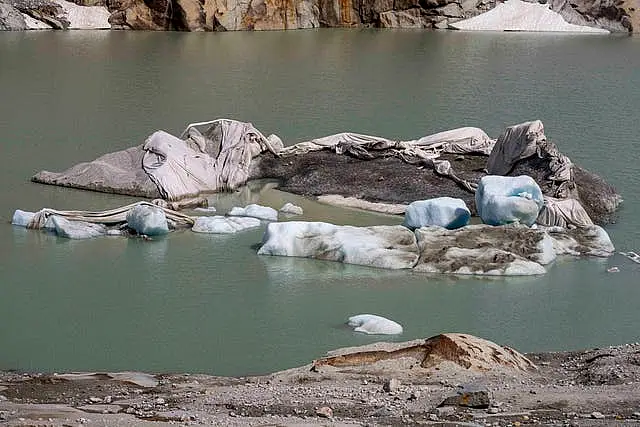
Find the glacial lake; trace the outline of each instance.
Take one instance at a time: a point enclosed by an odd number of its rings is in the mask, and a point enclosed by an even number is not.
[[[100,210],[131,203],[134,198],[47,186],[29,182],[38,170],[59,171],[102,154],[137,145],[158,128],[178,135],[188,123],[225,117],[251,122],[265,134],[276,133],[288,144],[347,130],[404,140],[462,126],[478,126],[495,138],[506,126],[534,119],[543,120],[547,134],[571,160],[608,179],[625,198],[616,223],[606,227],[618,251],[640,251],[640,204],[635,193],[640,187],[640,36],[352,30],[324,30],[254,33],[50,32],[0,33],[0,364],[0,369],[51,371],[140,370],[155,372],[202,372],[220,375],[258,374],[302,365],[332,349],[384,340],[402,341],[447,332],[471,333],[523,351],[578,349],[640,341],[640,266],[617,254],[609,259],[558,260],[543,277],[492,279],[438,276],[380,270],[313,260],[257,256],[256,251],[265,227],[235,235],[204,235],[181,231],[153,241],[118,238],[73,241],[9,225],[15,209],[35,211],[41,208]],[[252,202],[280,208],[288,200],[305,208],[303,219],[355,225],[398,224],[402,218],[334,208],[275,190],[251,187],[235,193],[209,196],[220,212]],[[392,338],[358,335],[343,325],[350,315],[374,312],[402,323],[405,334]],[[605,271],[618,265],[619,274]]]

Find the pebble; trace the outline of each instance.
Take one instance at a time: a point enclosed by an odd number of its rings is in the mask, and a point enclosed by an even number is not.
[[[500,412],[500,409],[496,407],[490,407],[487,412],[490,414],[496,414]]]
[[[590,414],[591,418],[598,419],[603,419],[606,417],[601,412],[595,411]]]
[[[400,385],[401,384],[399,380],[395,378],[391,378],[393,379],[386,380],[383,386],[383,390],[386,392],[391,393],[395,392],[399,389]]]
[[[640,419],[640,412],[634,412],[632,415],[633,418]]]
[[[327,406],[324,406],[317,409],[316,410],[316,414],[320,417],[327,418],[331,418],[333,417],[333,413],[331,408]]]
[[[164,405],[165,403],[165,399],[163,398],[158,398],[155,400],[155,404],[160,405]]]
[[[8,400],[6,396],[2,395],[0,395],[0,401],[4,401]]]

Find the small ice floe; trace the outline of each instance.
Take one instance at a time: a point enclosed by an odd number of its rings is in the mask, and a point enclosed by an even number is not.
[[[287,215],[301,215],[303,214],[303,210],[302,208],[291,203],[288,202],[280,208],[279,211],[280,212]]]
[[[250,217],[234,217],[212,216],[205,216],[201,217],[196,217],[195,222],[192,228],[193,232],[201,233],[224,234],[231,234],[251,228],[258,227],[262,224],[259,219]]]
[[[620,269],[618,267],[614,266],[615,267],[611,267],[606,270],[609,273],[616,273],[620,271]]]
[[[274,209],[270,207],[263,206],[255,204],[250,204],[243,208],[241,207],[233,207],[228,213],[229,216],[241,216],[252,217],[268,221],[278,221],[278,212]]]
[[[361,314],[349,317],[347,324],[352,327],[354,327],[354,332],[362,332],[368,334],[381,334],[390,335],[401,334],[403,331],[403,327],[397,323],[381,316],[369,314]]]

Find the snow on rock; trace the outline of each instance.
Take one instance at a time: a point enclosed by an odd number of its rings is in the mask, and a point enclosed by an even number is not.
[[[538,275],[547,273],[543,265],[551,263],[556,257],[552,239],[544,231],[532,229],[521,225],[512,225],[495,227],[481,224],[469,226],[455,230],[449,230],[438,227],[424,227],[415,231],[420,251],[420,258],[414,269],[420,272],[479,275]]]
[[[64,9],[66,17],[70,24],[68,28],[71,29],[110,29],[111,27],[108,21],[110,13],[105,6],[80,6],[65,0],[52,0]]]
[[[492,225],[502,225],[512,223],[521,223],[530,226],[534,224],[544,203],[543,196],[540,188],[533,178],[525,175],[514,177],[509,176],[487,175],[480,180],[475,196],[476,207],[479,215],[484,223]]]
[[[302,215],[304,210],[300,207],[288,202],[279,209],[279,212],[281,212],[288,215]]]
[[[52,223],[55,228],[55,231],[58,236],[73,239],[85,239],[97,237],[105,235],[107,230],[105,226],[101,224],[97,224],[81,221],[71,221],[61,216],[53,215],[51,218]]]
[[[235,217],[213,216],[203,216],[201,217],[197,217],[191,231],[202,233],[229,234],[238,232],[246,229],[260,226],[261,222],[259,219],[250,217]]]
[[[403,331],[403,327],[396,322],[381,316],[369,314],[361,314],[349,317],[347,324],[352,327],[354,327],[354,332],[362,332],[368,334],[383,334],[390,335],[401,334]]]
[[[161,208],[145,205],[137,205],[129,210],[126,217],[126,220],[128,227],[134,230],[139,234],[148,236],[161,235],[165,234],[169,232],[167,220],[165,213]]]
[[[449,24],[450,28],[461,30],[478,31],[517,31],[540,32],[574,32],[597,33],[609,33],[604,29],[577,25],[566,22],[559,13],[552,11],[549,4],[543,4],[518,0],[507,0],[506,2],[497,4],[496,8],[472,18]]]
[[[411,229],[415,229],[425,226],[438,226],[450,229],[460,228],[468,224],[471,214],[465,203],[462,199],[447,197],[440,197],[427,200],[415,201],[408,206],[405,215],[403,225]]]
[[[401,269],[412,268],[419,256],[415,235],[408,228],[401,226],[378,226],[366,227],[340,226],[322,222],[312,222],[293,221],[289,222],[276,222],[268,224],[263,239],[262,246],[257,253],[261,255],[273,255],[303,257],[334,261],[390,269]]]
[[[233,207],[228,213],[229,216],[243,216],[252,217],[264,220],[271,221],[278,221],[278,212],[274,209],[270,207],[263,206],[255,204],[250,204],[243,208],[241,207]]]

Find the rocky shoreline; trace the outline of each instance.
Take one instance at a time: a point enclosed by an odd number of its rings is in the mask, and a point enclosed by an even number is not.
[[[433,366],[417,365],[410,355],[358,365],[332,366],[315,361],[308,365],[264,376],[240,377],[220,377],[196,374],[53,374],[0,372],[0,424],[11,426],[56,426],[97,425],[101,426],[168,425],[454,425],[493,426],[544,425],[581,426],[640,423],[640,394],[636,391],[640,380],[640,343],[582,351],[535,353],[525,355],[536,367],[524,370],[499,364],[489,369],[475,369],[456,357],[442,358]]]

